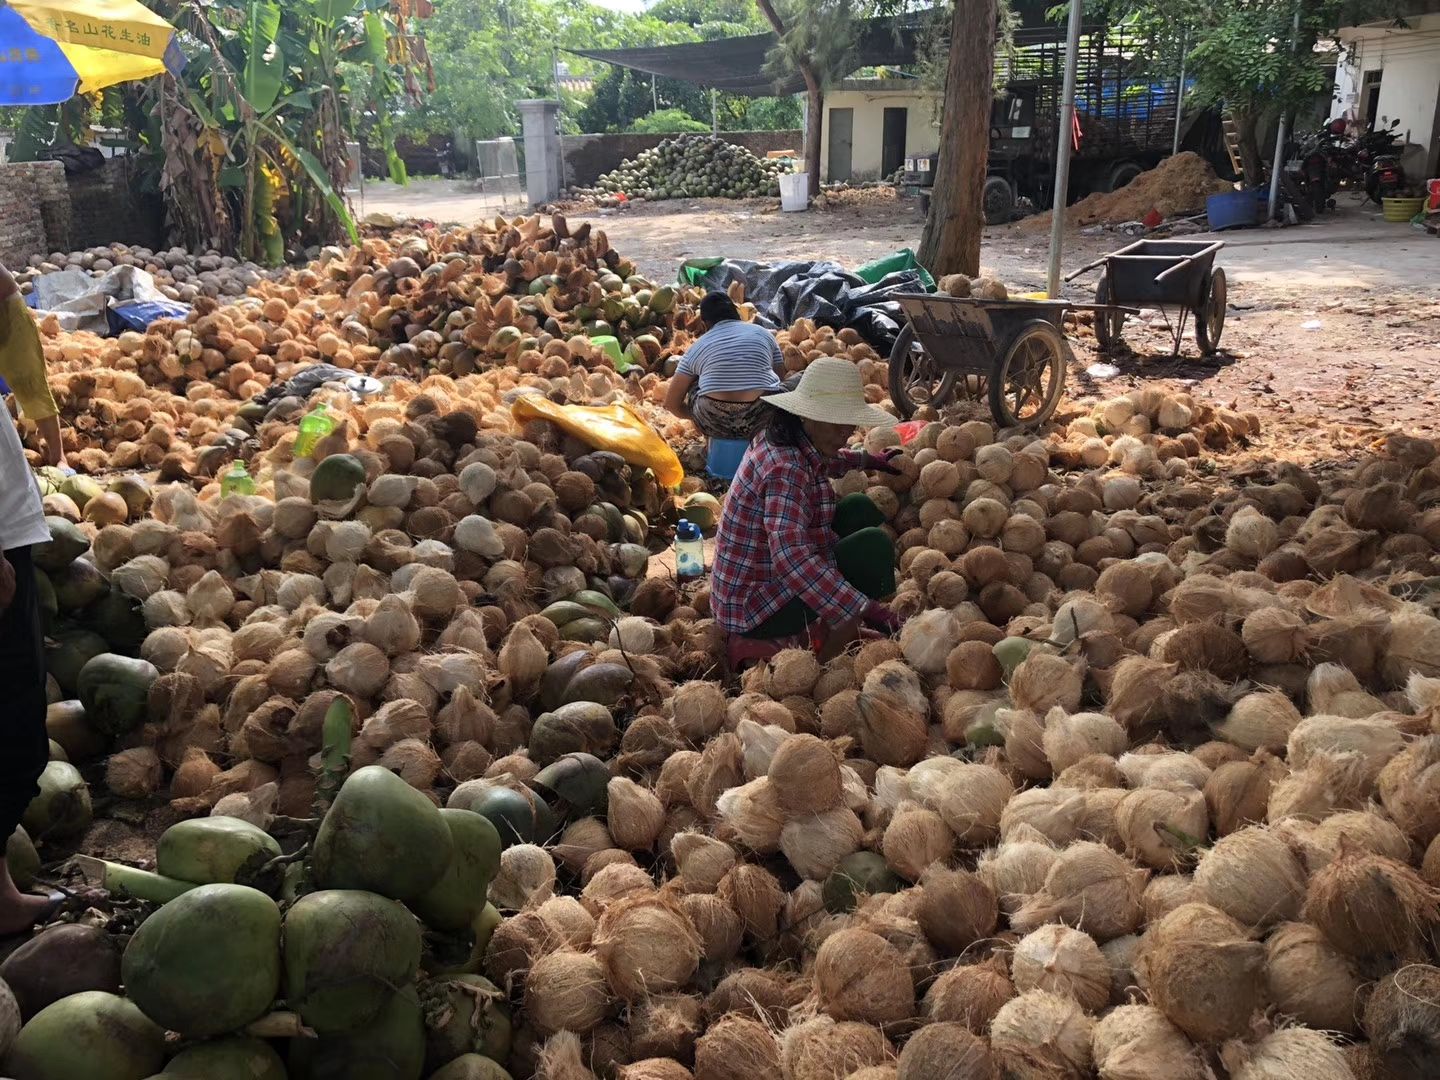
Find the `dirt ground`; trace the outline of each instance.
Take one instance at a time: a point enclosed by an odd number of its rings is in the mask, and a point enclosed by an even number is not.
[[[1262,410],[1294,427],[1294,439],[1327,443],[1333,425],[1440,433],[1440,241],[1404,225],[1384,222],[1374,206],[1362,208],[1354,197],[1342,197],[1341,207],[1310,226],[1228,232],[1218,262],[1229,276],[1229,307],[1220,354],[1201,360],[1188,327],[1179,359],[1173,359],[1163,317],[1153,311],[1127,323],[1121,354],[1099,357],[1087,326],[1070,336],[1076,358],[1068,389],[1077,403],[1157,380],[1227,406]],[[773,200],[691,200],[636,205],[626,210],[573,211],[572,220],[590,219],[607,232],[613,244],[655,280],[673,280],[683,259],[718,255],[762,261],[828,258],[850,267],[919,243],[922,222],[916,204],[879,189],[823,196],[819,205],[804,213],[782,214]],[[470,183],[424,182],[423,191],[368,187],[365,208],[445,222],[470,220],[492,213]],[[1049,241],[1009,226],[987,229],[981,266],[1016,291],[1043,290]],[[1062,264],[1067,271],[1132,241],[1124,233],[1067,233]],[[1067,296],[1090,299],[1095,275],[1087,275],[1067,287]]]

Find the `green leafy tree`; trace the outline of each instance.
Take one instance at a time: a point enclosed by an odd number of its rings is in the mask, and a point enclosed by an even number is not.
[[[682,110],[673,108],[655,111],[631,123],[628,130],[635,133],[661,133],[708,132],[711,126],[697,120]]]

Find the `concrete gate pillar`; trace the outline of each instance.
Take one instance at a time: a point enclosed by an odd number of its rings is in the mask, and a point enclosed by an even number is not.
[[[527,195],[533,207],[557,200],[563,185],[563,160],[558,125],[558,112],[562,104],[557,100],[543,99],[528,99],[515,102],[521,114],[525,160]]]

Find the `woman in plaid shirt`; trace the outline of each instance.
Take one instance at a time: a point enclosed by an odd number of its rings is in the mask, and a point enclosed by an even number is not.
[[[858,369],[847,361],[824,357],[807,367],[795,391],[766,397],[769,421],[751,444],[729,490],[717,538],[711,584],[711,607],[720,626],[729,633],[732,667],[772,650],[775,643],[821,644],[821,657],[831,657],[859,638],[864,623],[894,633],[902,620],[881,601],[895,593],[895,550],[879,508],[863,494],[837,499],[830,479],[856,468],[893,472],[887,458],[845,448],[856,428],[894,424],[891,415],[866,403]]]

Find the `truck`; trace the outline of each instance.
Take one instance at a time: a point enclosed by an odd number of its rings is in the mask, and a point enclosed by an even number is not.
[[[1144,70],[1140,57],[1142,43],[1120,31],[1091,26],[1081,34],[1076,83],[1076,126],[1068,198],[1119,189],[1172,153],[1179,79],[1157,80]],[[1027,202],[1033,207],[1046,207],[1053,201],[1054,167],[1064,75],[1065,41],[1058,28],[1017,29],[1013,42],[996,51],[996,90],[991,111],[989,158],[983,200],[987,224],[1008,223]],[[1212,109],[1181,115],[1181,148],[1196,150],[1223,174],[1228,170],[1219,117]],[[906,156],[901,182],[904,192],[920,197],[922,213],[928,213],[929,192],[934,183],[938,154]]]

